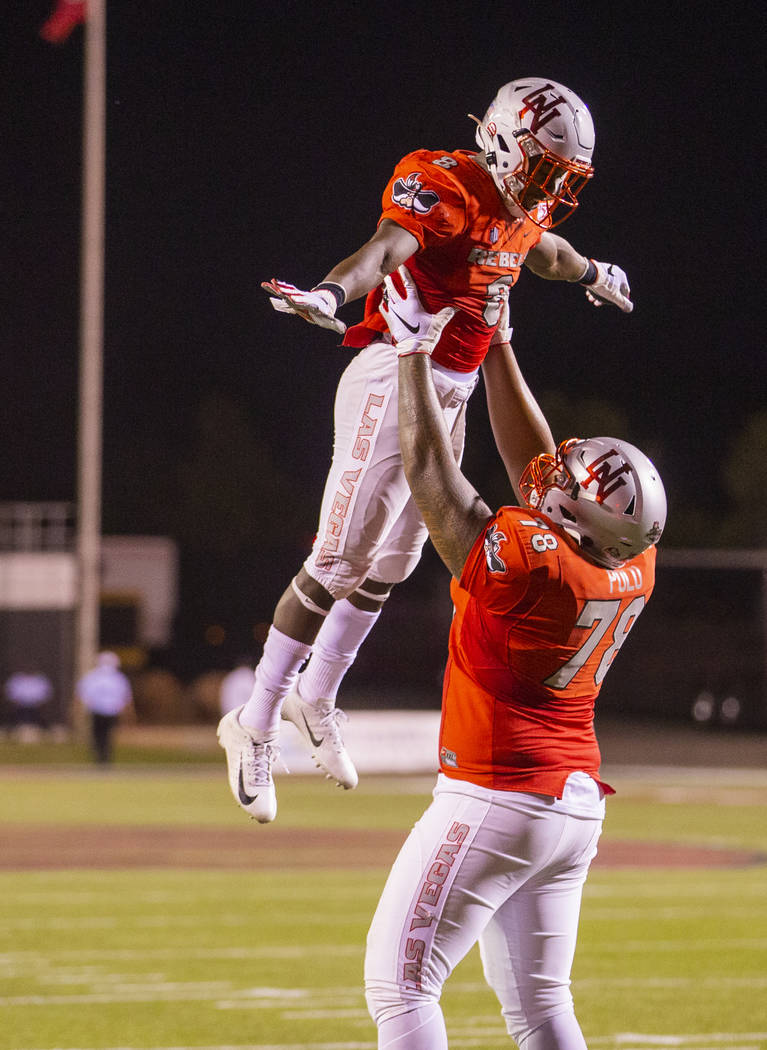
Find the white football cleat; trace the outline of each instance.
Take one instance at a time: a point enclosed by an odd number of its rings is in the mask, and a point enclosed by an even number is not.
[[[296,687],[286,697],[282,707],[281,717],[295,725],[307,745],[316,765],[325,772],[328,779],[334,779],[338,785],[346,789],[354,789],[358,783],[357,772],[345,748],[338,723],[347,718],[346,714],[335,707],[333,701],[321,700],[315,705],[309,704],[300,697]]]
[[[226,753],[230,788],[238,805],[257,821],[264,823],[274,821],[277,810],[276,794],[271,769],[273,761],[279,754],[275,733],[270,734],[241,725],[239,718],[243,705],[226,714],[219,723],[217,733],[219,743]]]

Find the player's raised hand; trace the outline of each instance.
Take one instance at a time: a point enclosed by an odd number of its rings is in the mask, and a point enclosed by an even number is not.
[[[308,322],[334,331],[339,334],[345,333],[347,326],[334,316],[338,305],[337,297],[327,288],[304,291],[291,284],[275,279],[268,282],[262,282],[261,287],[269,294],[272,307],[277,311],[296,315]]]
[[[383,284],[383,296],[379,309],[397,346],[398,356],[418,353],[431,355],[443,330],[455,313],[455,308],[445,307],[436,314],[429,314],[420,302],[415,284],[407,268],[401,265],[397,271],[405,294],[401,293],[391,275],[385,278]]]
[[[586,296],[592,304],[598,307],[607,303],[615,305],[621,310],[628,313],[632,311],[634,305],[630,298],[630,289],[627,276],[624,270],[615,264],[600,262],[590,260],[596,270],[596,278],[586,286]]]
[[[503,286],[498,294],[500,305],[499,317],[496,329],[490,341],[490,346],[505,344],[510,344],[513,330],[510,323],[509,298],[509,286]]]

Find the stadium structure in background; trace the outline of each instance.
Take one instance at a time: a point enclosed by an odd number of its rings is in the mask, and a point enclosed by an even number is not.
[[[618,656],[620,673],[607,677],[598,702],[600,714],[767,730],[767,549],[675,549],[659,548],[655,593]],[[55,688],[57,721],[68,722],[74,674],[75,614],[78,596],[75,507],[70,503],[0,503],[0,682],[25,665],[47,673]],[[343,705],[351,708],[438,708],[451,606],[443,570],[436,574],[421,565],[417,585],[395,590],[375,633],[366,642],[344,686]],[[101,538],[99,646],[118,650],[128,671],[141,669],[150,655],[172,644],[172,628],[178,600],[178,554],[174,540],[164,537],[120,536]]]
[[[767,549],[670,549],[659,547],[655,593],[618,654],[618,673],[606,678],[598,702],[598,714],[612,715],[748,729],[767,730]],[[451,606],[443,572],[431,588],[423,586],[428,576],[424,572],[419,588],[406,584],[393,593],[374,634],[368,638],[346,680],[342,705],[351,708],[362,706],[439,707],[445,641],[450,626]]]
[[[15,671],[26,669],[45,672],[54,686],[53,720],[60,725],[71,721],[76,645],[76,611],[80,593],[76,552],[76,508],[72,502],[13,502],[0,504],[0,683]],[[177,602],[178,555],[174,540],[160,536],[105,536],[100,538],[98,647],[116,650],[126,671],[142,668],[151,649],[161,649],[169,644]]]
[[[667,549],[660,547],[658,553],[655,592],[619,655],[620,669],[613,682],[608,675],[599,700],[600,711],[695,721],[703,725],[725,725],[746,729],[767,729],[767,549]]]

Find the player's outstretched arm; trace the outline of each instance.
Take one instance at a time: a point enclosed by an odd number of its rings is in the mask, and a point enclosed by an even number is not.
[[[346,291],[346,301],[351,301],[366,295],[380,284],[385,278],[420,249],[419,242],[411,233],[390,219],[383,219],[372,237],[350,256],[340,262],[323,278],[323,282],[340,284]]]
[[[384,281],[385,295],[380,309],[397,343],[399,358],[399,425],[400,445],[405,473],[416,503],[425,521],[435,548],[451,573],[459,578],[468,555],[482,529],[491,516],[491,511],[461,472],[455,461],[451,440],[433,382],[430,355],[443,329],[455,312],[449,307],[435,315],[428,314],[421,305],[413,282],[405,267],[398,270],[404,286],[404,296],[390,276]]]
[[[630,298],[630,288],[626,273],[615,264],[598,262],[581,255],[562,237],[547,231],[542,236],[537,245],[529,251],[524,264],[538,276],[547,279],[581,283],[585,288],[587,297],[596,307],[608,303],[616,306],[623,312],[631,312],[634,305]]]
[[[556,447],[550,428],[538,403],[527,385],[510,344],[510,332],[508,328],[508,301],[503,308],[501,319],[482,367],[485,382],[488,412],[496,444],[515,493],[519,499],[518,485],[521,474],[532,458],[543,452],[553,453]]]
[[[272,307],[279,312],[297,315],[308,322],[344,334],[347,326],[335,316],[337,309],[349,301],[359,298],[378,286],[384,278],[419,249],[419,243],[414,236],[391,220],[382,221],[373,237],[354,253],[336,265],[319,284],[310,290],[302,290],[291,284],[277,279],[262,283],[261,287],[269,294]]]
[[[453,576],[459,579],[469,553],[481,531],[492,515],[490,509],[456,465],[450,438],[436,394],[428,355],[415,353],[401,356],[399,360],[399,428],[401,452],[406,477],[436,550]]]

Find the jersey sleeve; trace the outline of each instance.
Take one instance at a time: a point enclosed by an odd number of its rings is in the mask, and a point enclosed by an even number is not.
[[[512,612],[526,595],[530,580],[530,565],[526,549],[519,535],[519,527],[514,516],[515,508],[501,508],[488,523],[478,538],[467,559],[459,582],[460,586],[491,612],[502,615]]]
[[[381,220],[388,218],[407,230],[417,239],[421,248],[429,247],[444,240],[448,240],[463,232],[467,224],[466,201],[458,185],[446,169],[436,162],[450,155],[423,150],[419,150],[405,156],[396,166],[383,194]]]

